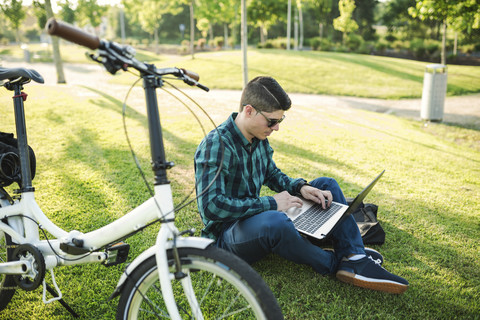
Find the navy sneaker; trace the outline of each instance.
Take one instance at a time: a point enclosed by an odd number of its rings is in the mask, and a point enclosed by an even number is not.
[[[408,281],[400,277],[389,272],[382,267],[370,257],[367,256],[361,259],[352,261],[344,258],[340,263],[336,276],[340,281],[364,288],[391,293],[398,294],[404,293],[408,288]]]
[[[367,257],[371,257],[377,264],[382,265],[384,261],[384,259],[380,252],[377,251],[371,248],[364,247],[366,248],[364,249],[367,256]]]
[[[367,257],[371,257],[374,261],[380,265],[382,265],[384,261],[384,259],[380,252],[377,251],[371,248],[369,248],[365,247],[364,250]],[[334,249],[330,248],[324,248],[325,251],[330,251],[334,252]]]

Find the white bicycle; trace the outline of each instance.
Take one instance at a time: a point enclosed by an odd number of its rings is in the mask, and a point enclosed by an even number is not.
[[[101,63],[113,74],[121,69],[133,68],[139,71],[145,92],[152,165],[155,176],[153,196],[135,209],[112,223],[92,232],[64,231],[48,219],[35,201],[25,119],[23,86],[32,80],[43,84],[43,78],[36,71],[22,68],[8,69],[0,67],[0,81],[7,81],[2,85],[13,93],[18,152],[6,152],[0,156],[0,311],[11,301],[16,289],[31,290],[43,286],[43,301],[47,303],[58,300],[75,316],[75,312],[62,300],[62,294],[55,281],[54,267],[93,263],[102,263],[108,266],[126,262],[130,245],[117,241],[144,229],[153,223],[160,221],[161,225],[155,245],[143,252],[128,265],[119,280],[112,297],[120,296],[116,317],[120,319],[143,319],[160,318],[183,319],[283,319],[281,310],[271,291],[259,275],[246,263],[234,255],[214,246],[211,240],[191,236],[191,231],[179,232],[174,224],[174,208],[171,189],[166,172],[174,165],[166,161],[156,93],[156,89],[163,85],[162,77],[167,75],[207,90],[207,88],[198,83],[198,75],[179,68],[157,68],[153,65],[142,63],[134,58],[134,50],[130,47],[99,39],[67,24],[51,19],[47,25],[48,32],[97,51],[93,59]],[[20,187],[12,198],[3,187],[14,182]],[[51,275],[53,289],[44,281],[48,271]],[[45,231],[49,232],[55,239],[47,239]],[[47,301],[47,290],[53,297]],[[41,240],[40,231],[45,235]]]

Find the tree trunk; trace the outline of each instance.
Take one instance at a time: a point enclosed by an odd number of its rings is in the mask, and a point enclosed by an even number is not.
[[[15,39],[17,44],[20,44],[21,40],[20,32],[20,28],[17,28],[15,31]]]
[[[299,7],[298,5],[299,15],[299,22],[300,34],[299,45],[299,49],[301,50],[303,49],[304,35],[303,16],[302,6],[300,1],[298,1]]]
[[[123,8],[121,8],[120,11],[120,31],[122,42],[122,44],[125,44],[126,37],[125,28],[125,13]]]
[[[453,55],[456,56],[457,56],[458,40],[458,32],[455,32],[454,43]]]
[[[265,44],[266,40],[266,34],[264,24],[262,23],[259,28],[260,30],[260,40],[261,44]]]
[[[195,26],[194,17],[194,13],[193,0],[190,3],[190,50],[192,59],[194,59],[194,36]]]
[[[248,0],[241,0],[241,44],[243,60],[243,80],[244,88],[245,88],[248,82],[248,68],[247,51],[248,41],[247,36],[248,38],[247,27],[247,18],[246,1]]]
[[[295,9],[294,30],[294,50],[297,51],[298,51],[298,41],[299,43],[298,34],[298,11],[299,10]]]
[[[155,27],[154,34],[154,41],[155,53],[158,55],[160,53],[159,50],[159,35],[158,28],[159,30],[158,26],[156,29]]]
[[[59,39],[59,38],[55,36],[51,36],[52,42],[53,53],[54,63],[56,68],[57,76],[57,83],[61,84],[66,83],[66,81],[63,69],[63,65],[60,52]],[[45,5],[47,20],[54,16],[50,0],[45,0]]]
[[[442,42],[441,59],[441,64],[446,65],[446,39],[447,25],[446,20],[444,20],[443,25]]]
[[[289,50],[290,50],[290,46],[291,30],[291,0],[288,0],[287,15],[287,38],[286,49]]]
[[[209,34],[210,44],[212,44],[212,47],[215,46],[214,37],[213,31],[213,27],[211,23],[209,23]]]
[[[229,44],[228,45],[229,40],[228,31],[228,27],[227,23],[224,23],[224,48],[228,48]]]

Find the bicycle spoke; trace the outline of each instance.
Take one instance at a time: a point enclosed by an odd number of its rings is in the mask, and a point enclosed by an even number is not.
[[[150,309],[151,310],[148,310],[144,308],[140,308],[139,311],[142,312],[148,313],[156,316],[156,318],[161,319],[160,317],[166,318],[170,318],[168,314],[165,310],[163,310],[160,308],[148,297],[137,287],[136,286],[137,291],[142,297],[145,302]],[[161,292],[160,290],[156,285],[152,285],[152,286],[161,296]],[[162,314],[158,314],[154,309],[158,309]]]
[[[232,315],[244,312],[246,310],[251,309],[249,306],[241,308],[241,309],[231,312],[227,313],[240,297],[240,296],[239,292],[235,298],[224,312],[224,316],[223,314],[221,319],[228,317]]]
[[[212,279],[205,290],[204,294],[203,292],[203,297],[200,299],[199,304],[200,305],[202,305],[207,295],[210,290],[210,289],[214,282],[216,277],[216,275],[214,275],[213,274]]]

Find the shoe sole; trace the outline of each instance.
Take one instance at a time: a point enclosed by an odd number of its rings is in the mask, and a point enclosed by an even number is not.
[[[336,273],[336,277],[341,281],[356,286],[368,289],[390,293],[395,294],[402,294],[408,289],[408,285],[404,285],[396,282],[390,281],[378,281],[380,280],[373,281],[369,281],[362,279],[358,277],[354,274],[346,271],[341,270]]]

